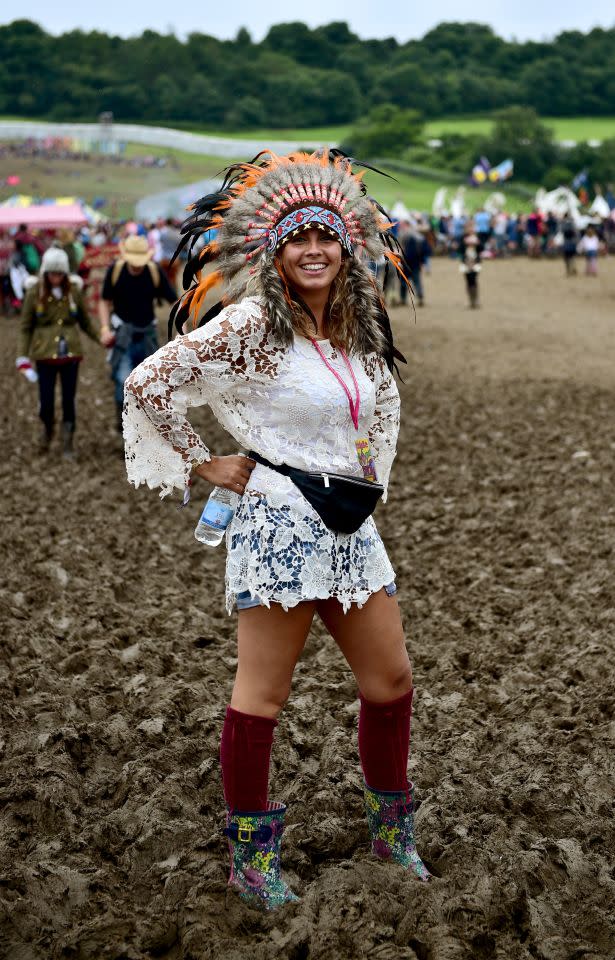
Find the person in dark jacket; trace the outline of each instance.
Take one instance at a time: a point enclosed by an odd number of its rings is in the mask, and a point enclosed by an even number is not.
[[[133,235],[120,244],[121,257],[108,268],[104,281],[99,306],[99,315],[101,326],[101,338],[104,345],[112,347],[111,362],[111,376],[115,384],[115,394],[117,429],[121,432],[125,382],[132,370],[158,349],[154,302],[163,300],[173,304],[178,297],[165,275],[156,264],[151,263],[152,251],[144,237]]]
[[[431,249],[423,232],[414,227],[401,234],[400,241],[409,272],[409,277],[419,306],[424,306],[424,293],[422,279],[422,269],[431,256]],[[407,285],[401,280],[400,285],[400,295],[402,303],[405,303],[407,294]]]
[[[82,356],[80,329],[96,342],[100,342],[98,331],[86,309],[81,290],[81,279],[70,275],[68,258],[64,250],[52,246],[43,254],[39,278],[30,278],[22,309],[20,355],[17,366],[23,367],[27,359],[35,363],[38,376],[40,405],[39,414],[43,424],[41,452],[48,452],[53,435],[55,415],[55,384],[59,375],[62,393],[63,427],[63,456],[68,459],[73,459],[73,437],[76,422],[75,399],[79,366]]]
[[[563,241],[563,253],[565,265],[566,276],[572,276],[577,274],[575,261],[577,252],[577,247],[579,239],[579,235],[572,218],[568,215],[561,224],[561,230]]]

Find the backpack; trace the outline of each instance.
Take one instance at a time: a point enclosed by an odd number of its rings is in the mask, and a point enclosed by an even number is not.
[[[116,285],[123,267],[126,265],[127,261],[118,258],[114,263],[111,275],[111,283],[112,289]],[[150,272],[151,277],[155,290],[157,291],[160,285],[160,271],[157,265],[151,261],[146,263],[146,265]]]
[[[21,250],[22,260],[26,268],[30,274],[35,274],[39,271],[41,260],[40,254],[34,244],[28,243],[23,245]]]

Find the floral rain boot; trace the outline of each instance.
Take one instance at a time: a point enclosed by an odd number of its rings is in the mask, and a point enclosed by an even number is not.
[[[409,783],[407,791],[395,792],[376,791],[365,785],[364,797],[368,822],[372,843],[372,853],[379,858],[396,862],[423,881],[428,881],[431,876],[417,852],[414,833],[414,815],[413,785]]]
[[[260,909],[271,910],[288,902],[293,902],[299,899],[290,889],[280,874],[280,851],[286,808],[283,804],[269,801],[266,811],[250,812],[227,812],[227,825],[223,833],[228,837],[231,862],[229,886],[235,889],[243,900]]]

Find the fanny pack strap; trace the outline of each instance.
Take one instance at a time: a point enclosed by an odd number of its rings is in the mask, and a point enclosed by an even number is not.
[[[253,451],[247,453],[248,458],[249,458],[264,466],[277,472],[287,477],[292,477],[293,469],[284,464],[278,465],[272,463]]]

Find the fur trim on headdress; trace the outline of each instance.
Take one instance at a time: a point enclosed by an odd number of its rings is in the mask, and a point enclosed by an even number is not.
[[[387,257],[404,278],[402,259],[395,238],[389,233],[391,222],[383,209],[368,195],[360,173],[353,173],[353,165],[363,166],[337,149],[279,157],[269,152],[261,153],[249,163],[235,164],[228,168],[220,191],[198,200],[182,229],[183,237],[175,256],[188,244],[189,258],[183,277],[185,293],[171,313],[170,333],[174,322],[180,333],[190,314],[195,326],[207,292],[220,283],[225,288],[222,303],[236,302],[246,295],[248,284],[262,296],[273,332],[284,344],[291,344],[293,337],[293,315],[298,299],[287,288],[276,257],[277,247],[295,228],[294,217],[300,230],[305,216],[315,217],[324,226],[329,220],[349,260],[355,316],[359,318],[356,347],[363,354],[374,351],[386,357],[389,367],[393,361],[392,335],[386,310],[365,261]],[[215,238],[194,256],[190,256],[198,238],[207,231],[216,231]],[[202,278],[201,270],[209,264],[215,265],[215,271]],[[201,322],[218,313],[222,305],[216,305]]]

